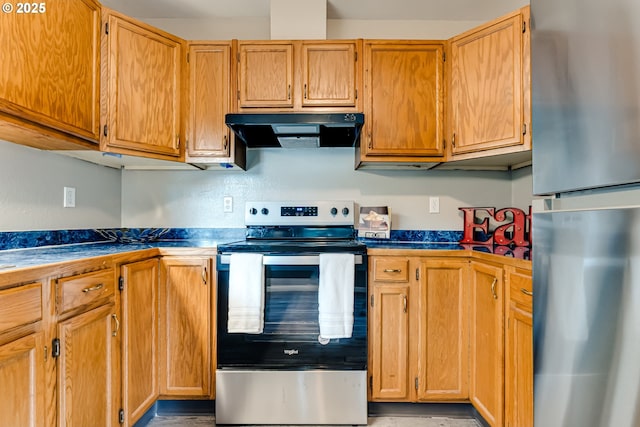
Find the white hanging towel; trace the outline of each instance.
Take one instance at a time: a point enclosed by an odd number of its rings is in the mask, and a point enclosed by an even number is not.
[[[320,338],[351,338],[354,320],[354,290],[355,258],[354,254],[336,253],[319,254],[319,289],[318,294]]]
[[[230,256],[228,319],[227,329],[229,333],[240,333],[259,334],[263,332],[264,322],[264,270],[262,254],[250,253],[235,253]]]

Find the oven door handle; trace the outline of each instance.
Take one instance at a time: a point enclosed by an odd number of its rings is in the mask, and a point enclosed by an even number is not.
[[[263,265],[271,265],[276,266],[281,265],[285,266],[294,265],[319,265],[319,255],[302,255],[298,256],[294,255],[267,255],[263,257]],[[221,254],[219,260],[220,264],[230,264],[230,254]],[[363,259],[362,255],[355,255],[354,262],[357,266],[363,263]]]

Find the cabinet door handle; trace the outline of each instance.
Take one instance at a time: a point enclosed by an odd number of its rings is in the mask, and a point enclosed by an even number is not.
[[[202,280],[204,285],[207,285],[208,283],[208,279],[207,268],[208,267],[204,266],[202,272]]]
[[[99,290],[103,288],[105,284],[101,283],[97,285],[96,286],[84,288],[81,292],[86,293]]]
[[[115,324],[115,329],[112,333],[112,336],[115,337],[117,336],[120,326],[120,323],[118,318],[116,314],[112,314],[112,319],[114,320]]]
[[[494,277],[494,279],[491,285],[491,291],[494,299],[498,300],[498,296],[496,292],[496,286],[498,279]]]
[[[403,270],[399,269],[384,269],[384,272],[387,273],[399,273]]]
[[[405,295],[403,295],[403,312],[406,313],[407,313],[407,296]]]
[[[526,289],[525,288],[521,288],[521,292],[526,295],[529,296],[533,296],[533,292],[529,291]]]
[[[304,99],[307,99],[307,85],[305,82],[304,87]]]
[[[227,135],[224,135],[223,140],[223,150],[227,150],[228,139]]]
[[[290,100],[291,98],[291,85],[288,85],[288,90],[287,99]]]

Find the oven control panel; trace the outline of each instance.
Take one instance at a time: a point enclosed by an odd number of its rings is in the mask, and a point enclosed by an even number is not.
[[[354,225],[354,201],[254,201],[245,203],[245,225],[249,226],[264,225],[262,226],[277,225],[321,225],[325,226],[336,225]]]

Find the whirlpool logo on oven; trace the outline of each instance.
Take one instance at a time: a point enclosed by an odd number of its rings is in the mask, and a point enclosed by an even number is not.
[[[284,349],[284,354],[291,356],[300,354],[298,353],[300,352],[296,349]]]

